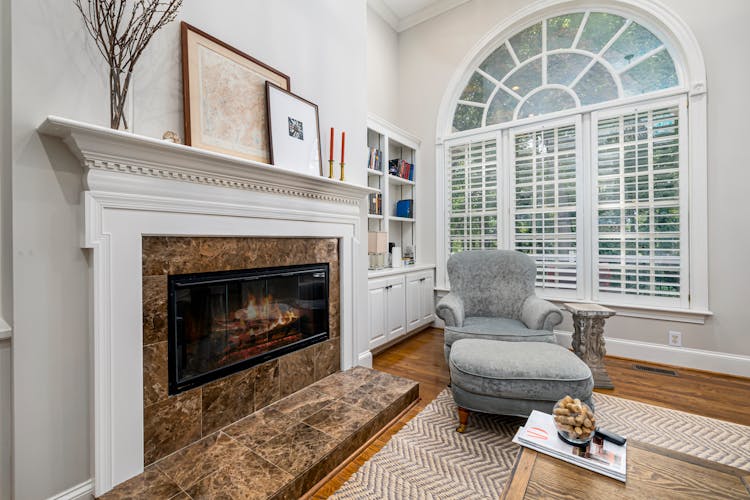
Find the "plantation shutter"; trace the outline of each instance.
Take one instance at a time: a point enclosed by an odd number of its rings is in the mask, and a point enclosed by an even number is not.
[[[653,109],[639,110],[608,117],[595,119],[596,147],[596,182],[599,189],[595,203],[598,220],[595,256],[595,288],[600,296],[619,297],[619,301],[638,302],[639,296],[646,296],[649,301],[660,300],[666,305],[686,304],[686,278],[683,274],[682,265],[686,244],[687,222],[681,204],[681,189],[687,178],[681,178],[682,128],[684,124],[679,120],[683,104]]]
[[[532,255],[537,263],[537,288],[577,291],[578,287],[577,266],[578,262],[577,207],[577,167],[578,161],[577,128],[574,124],[513,134],[511,138],[514,155],[514,187],[512,217],[514,228],[512,236],[513,246],[516,250]]]
[[[498,170],[497,139],[489,139],[449,147],[449,175],[448,184],[449,208],[448,212],[449,253],[473,250],[497,248],[498,220],[497,188]]]

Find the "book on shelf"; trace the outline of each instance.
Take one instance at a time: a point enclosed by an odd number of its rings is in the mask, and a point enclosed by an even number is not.
[[[382,172],[383,168],[382,160],[383,154],[382,156],[382,151],[376,148],[369,148],[368,163],[368,169],[380,171]]]
[[[404,160],[398,159],[393,159],[389,161],[389,174],[395,176],[405,179],[413,181],[414,179],[414,175],[415,165]]]
[[[382,215],[382,193],[369,193],[369,214],[374,215]]]
[[[627,443],[619,446],[607,441],[595,438],[585,449],[565,443],[558,435],[553,416],[534,410],[529,417],[525,425],[518,430],[513,440],[517,444],[568,462],[572,464],[615,479],[624,482],[626,481],[626,461]]]
[[[397,201],[396,206],[396,216],[404,218],[413,218],[413,200],[409,199],[404,199],[406,200],[401,200]]]

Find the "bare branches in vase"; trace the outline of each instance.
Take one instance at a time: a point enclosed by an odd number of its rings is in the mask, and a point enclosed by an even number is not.
[[[134,66],[155,33],[174,19],[183,0],[74,0],[75,5],[83,16],[85,27],[94,40],[98,49],[109,65],[110,109],[111,128],[128,130],[133,125],[128,123],[128,118],[125,111],[132,80]]]

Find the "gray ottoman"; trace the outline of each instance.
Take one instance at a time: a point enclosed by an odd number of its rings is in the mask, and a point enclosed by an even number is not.
[[[506,415],[527,416],[534,410],[551,413],[555,403],[567,395],[581,400],[593,409],[592,392],[594,385],[592,374],[588,366],[573,353],[559,345],[545,342],[510,342],[476,339],[462,339],[453,343],[450,355],[449,364],[453,397],[459,408],[459,433],[464,431],[470,411]]]

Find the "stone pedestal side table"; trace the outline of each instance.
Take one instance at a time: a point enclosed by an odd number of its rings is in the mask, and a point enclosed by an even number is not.
[[[614,310],[596,304],[584,303],[564,303],[563,307],[572,314],[574,327],[572,342],[573,352],[588,365],[592,372],[596,388],[613,389],[614,387],[604,365],[604,358],[606,353],[604,335],[604,325],[606,319],[616,314]]]

